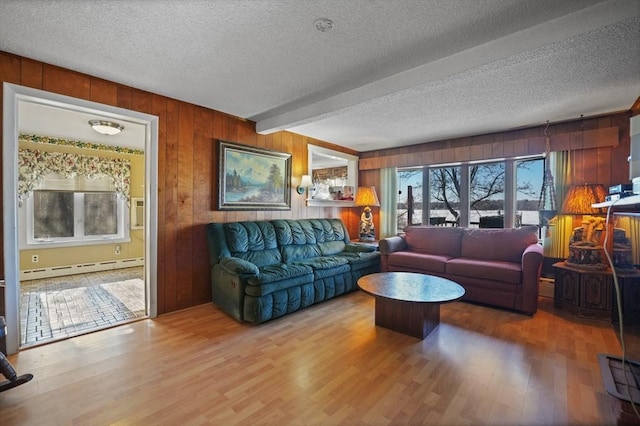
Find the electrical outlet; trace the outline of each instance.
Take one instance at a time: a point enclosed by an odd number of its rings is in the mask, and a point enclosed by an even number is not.
[[[32,263],[38,263],[39,261],[39,255],[32,255]]]
[[[121,247],[119,244],[115,246],[115,253],[116,255],[120,255],[121,253]]]

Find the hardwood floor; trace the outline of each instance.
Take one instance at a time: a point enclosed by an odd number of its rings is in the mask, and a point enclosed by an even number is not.
[[[608,322],[579,319],[553,309],[551,299],[541,297],[541,306],[535,317],[461,302],[442,305],[440,324],[424,341],[374,326],[374,299],[361,292],[356,292],[258,326],[240,324],[210,304],[34,348],[9,357],[19,374],[34,373],[34,381],[0,394],[0,425],[91,425],[262,424],[371,425],[404,424],[515,425],[616,424],[611,408],[612,398],[604,391],[596,354],[602,353],[620,354],[620,343]]]

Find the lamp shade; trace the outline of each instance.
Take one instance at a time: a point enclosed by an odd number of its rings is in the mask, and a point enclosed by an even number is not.
[[[606,200],[606,192],[604,186],[600,184],[585,184],[570,187],[561,209],[561,214],[574,215],[583,215],[602,214],[602,209],[598,208],[593,208],[591,204],[600,203]]]
[[[366,206],[380,206],[374,185],[369,187],[359,187],[356,194],[354,204],[361,207]]]
[[[307,188],[312,187],[315,185],[313,183],[310,175],[302,175],[301,181],[299,186],[303,188]]]

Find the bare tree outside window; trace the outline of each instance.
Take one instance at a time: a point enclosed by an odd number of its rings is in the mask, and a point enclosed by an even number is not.
[[[398,171],[398,182],[400,190],[398,197],[398,230],[403,229],[408,223],[407,218],[411,204],[408,199],[408,186],[412,186],[413,204],[415,209],[413,217],[421,218],[423,203],[422,172],[428,169],[430,192],[430,224],[447,224],[457,226],[460,221],[461,180],[462,166],[449,167],[404,169]],[[469,185],[470,225],[478,226],[482,217],[504,216],[505,207],[505,162],[498,162],[469,165]],[[524,224],[537,224],[537,204],[543,176],[544,161],[541,157],[516,161],[516,176],[515,181],[517,210],[514,214],[517,226]]]
[[[429,174],[431,193],[431,209],[438,211],[436,216],[446,215],[449,221],[458,224],[460,217],[459,205],[460,201],[460,181],[461,167],[444,167],[429,170]]]

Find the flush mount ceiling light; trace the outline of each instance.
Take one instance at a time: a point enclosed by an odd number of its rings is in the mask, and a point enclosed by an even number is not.
[[[322,32],[326,32],[330,31],[333,27],[335,23],[331,20],[327,18],[318,18],[314,23],[315,26],[317,30]]]
[[[124,126],[114,122],[103,120],[91,120],[88,122],[93,129],[93,130],[101,134],[106,135],[115,135],[121,132],[124,128]]]

